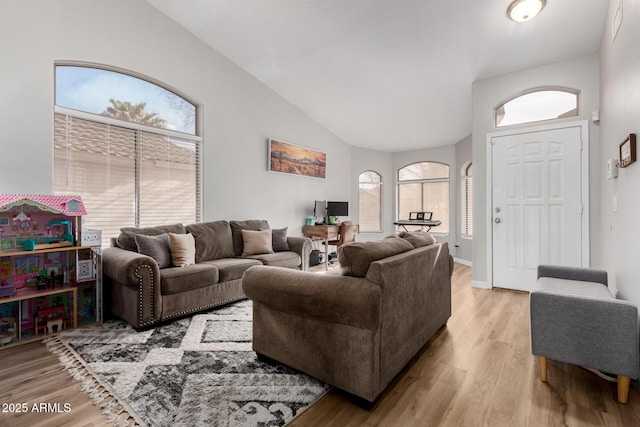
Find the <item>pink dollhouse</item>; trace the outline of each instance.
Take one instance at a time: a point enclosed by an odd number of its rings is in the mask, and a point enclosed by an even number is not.
[[[81,231],[82,216],[87,214],[82,198],[74,195],[52,195],[0,194],[0,321],[17,325],[17,339],[39,335],[41,331],[47,333],[48,327],[55,324],[57,331],[67,327],[76,327],[78,314],[77,305],[91,302],[92,313],[96,313],[94,302],[102,292],[93,265],[100,250],[93,247],[97,244],[92,241],[83,245],[87,240]],[[87,321],[97,321],[97,315],[92,315]],[[79,274],[87,269],[87,274]]]
[[[38,250],[59,248],[75,245],[78,240],[80,218],[87,213],[81,197],[72,195],[39,195],[17,194],[0,194],[0,285],[13,287],[17,291],[40,276],[56,275],[61,270],[69,267],[62,254],[53,252],[38,253]],[[31,250],[34,255],[28,255]]]

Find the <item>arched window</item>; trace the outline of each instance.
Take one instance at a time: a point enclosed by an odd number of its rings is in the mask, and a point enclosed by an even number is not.
[[[469,163],[462,168],[462,180],[461,203],[461,235],[465,237],[473,237],[473,226],[472,222],[473,212],[473,181],[472,172],[473,164]]]
[[[381,175],[373,171],[365,171],[359,175],[359,232],[382,232],[382,179]]]
[[[143,227],[175,222],[191,223],[200,219],[200,186],[199,177],[201,140],[196,133],[196,106],[165,87],[133,75],[109,69],[87,66],[60,64],[55,66],[54,173],[54,192],[58,194],[77,194],[82,196],[88,212],[84,225],[89,228],[102,230],[103,243],[108,244],[109,238],[117,235],[122,226]]]
[[[528,91],[497,106],[495,110],[495,126],[499,127],[532,122],[578,116],[579,112],[579,92],[575,90],[567,88],[546,88],[544,89],[533,89]]]
[[[441,221],[441,225],[432,230],[437,233],[449,233],[449,165],[443,163],[426,161],[408,165],[398,170],[398,209],[397,213],[398,219],[409,219],[409,212],[418,211],[433,212],[433,219]]]

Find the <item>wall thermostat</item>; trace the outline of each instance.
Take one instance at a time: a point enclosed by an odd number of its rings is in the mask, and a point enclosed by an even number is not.
[[[618,174],[618,172],[617,159],[613,158],[607,161],[607,177],[608,179],[617,178]]]

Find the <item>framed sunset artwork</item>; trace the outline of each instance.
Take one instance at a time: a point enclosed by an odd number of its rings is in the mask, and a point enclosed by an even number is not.
[[[269,145],[268,149],[269,155],[269,161],[268,165],[269,171],[278,172],[324,179],[326,175],[326,153],[322,152],[274,139],[269,139]]]

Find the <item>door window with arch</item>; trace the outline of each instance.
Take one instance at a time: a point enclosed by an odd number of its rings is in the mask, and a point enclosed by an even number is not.
[[[369,170],[364,172],[359,175],[359,232],[382,232],[382,179],[381,175],[374,171]]]
[[[415,211],[433,212],[433,220],[441,220],[441,225],[431,230],[436,233],[449,233],[449,169],[449,165],[440,162],[426,161],[408,165],[398,170],[398,188],[397,219],[402,220],[409,219],[409,213]],[[421,227],[410,227],[417,230]]]
[[[535,88],[527,91],[499,105],[495,109],[495,126],[498,127],[571,117],[576,117],[579,113],[579,91],[568,88]]]

